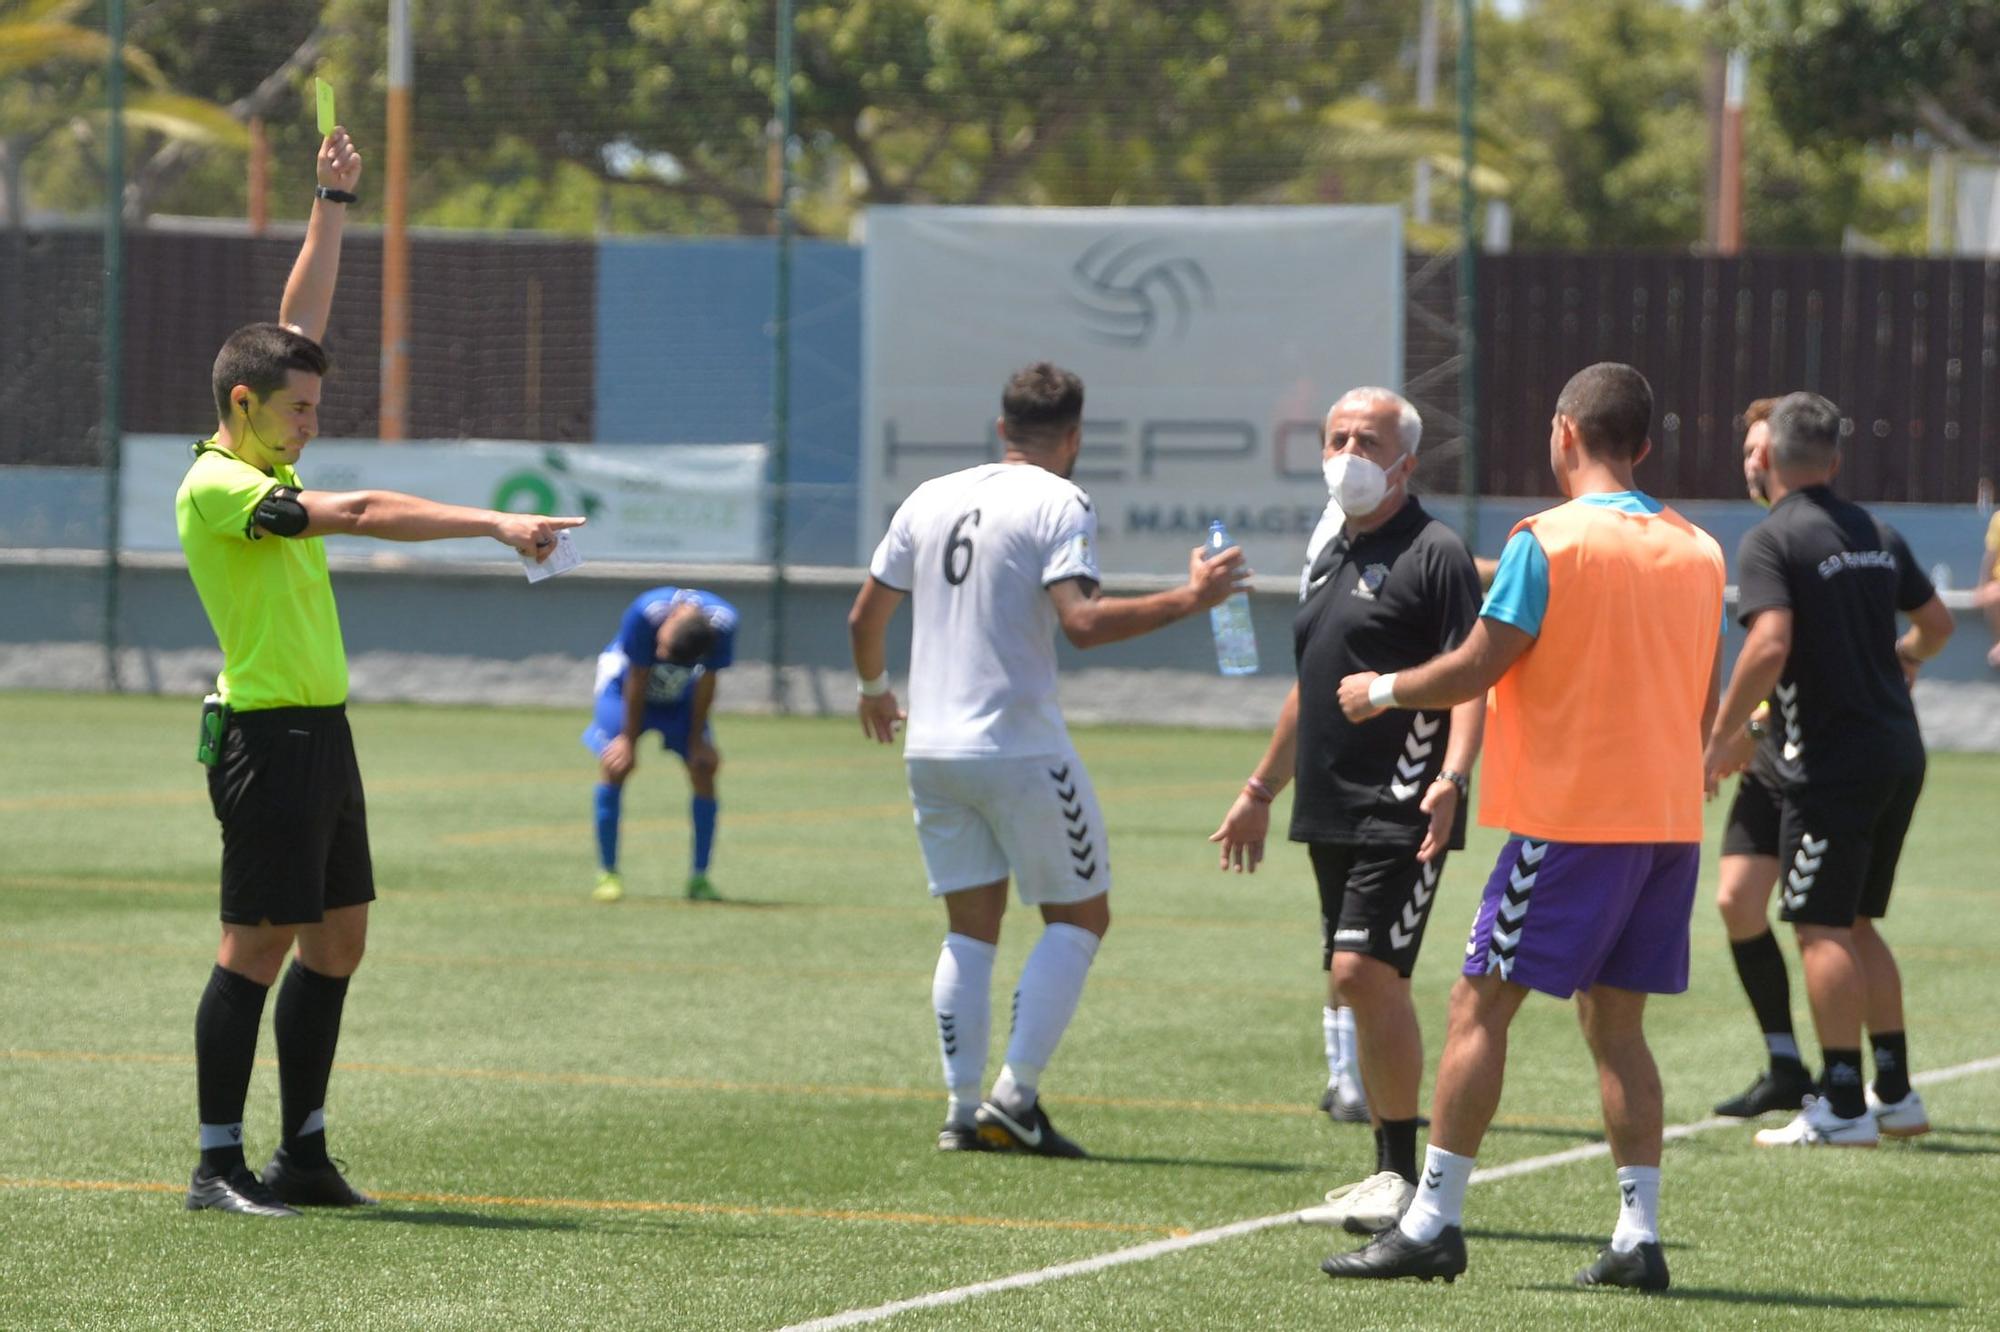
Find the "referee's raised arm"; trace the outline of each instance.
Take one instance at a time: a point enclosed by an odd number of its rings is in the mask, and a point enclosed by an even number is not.
[[[329,317],[337,280],[347,205],[357,201],[355,190],[362,171],[362,158],[344,127],[336,126],[323,142],[316,159],[317,187],[304,243],[286,283],[278,321],[318,343],[323,336]]]

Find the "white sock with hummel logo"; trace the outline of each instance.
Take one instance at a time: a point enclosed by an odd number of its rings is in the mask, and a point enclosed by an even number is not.
[[[1616,1173],[1620,1194],[1620,1213],[1610,1246],[1617,1252],[1629,1252],[1643,1243],[1657,1243],[1659,1239],[1657,1219],[1660,1183],[1660,1167],[1628,1166],[1619,1168]]]
[[[1402,1235],[1412,1240],[1429,1241],[1437,1238],[1446,1227],[1460,1224],[1464,1197],[1477,1158],[1452,1153],[1430,1144],[1419,1176],[1417,1192],[1399,1224]]]
[[[933,1004],[938,1026],[943,1071],[949,1095],[948,1122],[963,1128],[971,1128],[988,1057],[992,976],[996,945],[951,932],[944,939],[933,977]]]
[[[994,1086],[993,1100],[1011,1114],[1024,1113],[1036,1100],[1039,1076],[1053,1056],[1077,1006],[1089,970],[1100,942],[1098,936],[1079,926],[1059,922],[1047,925],[1025,962],[1016,991],[1014,1021],[1003,1069]]]

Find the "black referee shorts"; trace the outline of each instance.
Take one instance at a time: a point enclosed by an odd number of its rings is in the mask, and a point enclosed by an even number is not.
[[[268,709],[232,714],[216,764],[207,771],[211,804],[222,829],[221,918],[226,923],[295,925],[321,922],[325,910],[368,903],[375,898],[363,789],[344,707]]]
[[[1924,782],[1922,769],[1872,782],[1787,789],[1782,800],[1780,842],[1781,921],[1849,928],[1857,918],[1879,919],[1886,914],[1901,850]]]
[[[1309,843],[1309,852],[1317,881],[1321,907],[1323,966],[1330,968],[1334,952],[1357,952],[1384,962],[1406,979],[1412,974],[1446,857],[1443,853],[1429,863],[1418,862],[1415,846],[1405,848]]]

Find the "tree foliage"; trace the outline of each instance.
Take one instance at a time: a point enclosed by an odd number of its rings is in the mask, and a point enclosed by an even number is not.
[[[1513,174],[1516,242],[1529,246],[1693,246],[1704,234],[1704,185],[1711,146],[1703,67],[1710,39],[1724,36],[1695,11],[1659,0],[1539,0],[1514,20],[1487,23],[1480,41],[1481,117],[1503,130],[1518,157]],[[1795,132],[1783,114],[1778,80],[1752,80],[1744,115],[1744,207],[1746,243],[1753,247],[1838,248],[1850,228],[1896,248],[1921,245],[1922,193],[1897,160],[1857,143]]]
[[[1414,108],[1419,5],[1411,0],[795,0],[794,213],[807,232],[845,236],[866,206],[889,203],[1190,204],[1405,201],[1417,160],[1438,166],[1436,216],[1455,218],[1458,138],[1451,88],[1456,55],[1447,21],[1440,110]],[[776,0],[424,0],[414,6],[415,81],[410,217],[421,225],[593,232],[757,234],[773,224]],[[1528,0],[1508,17],[1486,7],[1479,25],[1478,191],[1511,202],[1518,244],[1692,246],[1700,241],[1708,138],[1703,90],[1707,19],[1671,0]],[[1850,226],[1899,244],[1915,234],[1913,188],[1887,156],[1861,142],[1957,58],[1952,41],[1983,52],[1995,25],[1967,7],[1894,0],[1742,0],[1766,38],[1747,123],[1748,233],[1753,245],[1833,245]],[[273,213],[301,217],[315,135],[306,101],[311,74],[327,76],[371,166],[369,193],[383,183],[386,31],[382,0],[132,0],[131,40],[163,84],[209,96],[237,124],[262,116],[274,151]],[[135,145],[132,205],[137,211],[241,215],[246,193],[240,137],[202,143],[147,135]],[[1832,110],[1805,96],[1836,61],[1834,35],[1858,30],[1878,41],[1902,33],[1908,90]],[[92,209],[100,193],[82,140],[42,152],[32,183],[42,207]],[[68,12],[77,0],[0,0],[0,18]],[[34,86],[93,97],[96,86],[47,65]],[[1450,226],[1411,230],[1419,244],[1450,243]],[[1805,63],[1788,79],[1779,28]],[[1910,26],[1929,11],[1954,11],[1932,28]],[[19,95],[8,80],[0,113]]]
[[[1737,39],[1759,56],[1780,122],[1801,143],[1833,138],[1852,145],[1922,131],[1947,146],[1974,152],[2000,152],[2000,91],[1994,77],[2000,66],[2000,6],[1985,0],[1742,0],[1736,27]]]

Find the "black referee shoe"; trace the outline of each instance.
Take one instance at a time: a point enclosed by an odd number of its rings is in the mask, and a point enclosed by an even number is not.
[[[1407,1238],[1397,1226],[1384,1231],[1362,1249],[1328,1256],[1321,1264],[1322,1271],[1335,1278],[1391,1279],[1413,1277],[1427,1282],[1441,1276],[1448,1284],[1468,1268],[1462,1229],[1457,1226],[1448,1226],[1434,1239],[1422,1242]]]
[[[185,1203],[185,1210],[215,1210],[233,1214],[278,1219],[299,1217],[301,1213],[281,1200],[245,1166],[239,1165],[225,1174],[213,1172],[199,1165],[192,1175]]]
[[[1575,1284],[1584,1287],[1607,1286],[1652,1291],[1666,1290],[1669,1285],[1669,1275],[1662,1246],[1657,1242],[1646,1242],[1627,1252],[1619,1252],[1606,1245],[1592,1264],[1575,1275]]]
[[[330,1161],[319,1166],[303,1166],[291,1159],[281,1145],[263,1170],[262,1183],[278,1199],[292,1207],[322,1206],[329,1207],[374,1206],[378,1200],[353,1188],[345,1179],[336,1164]]]

